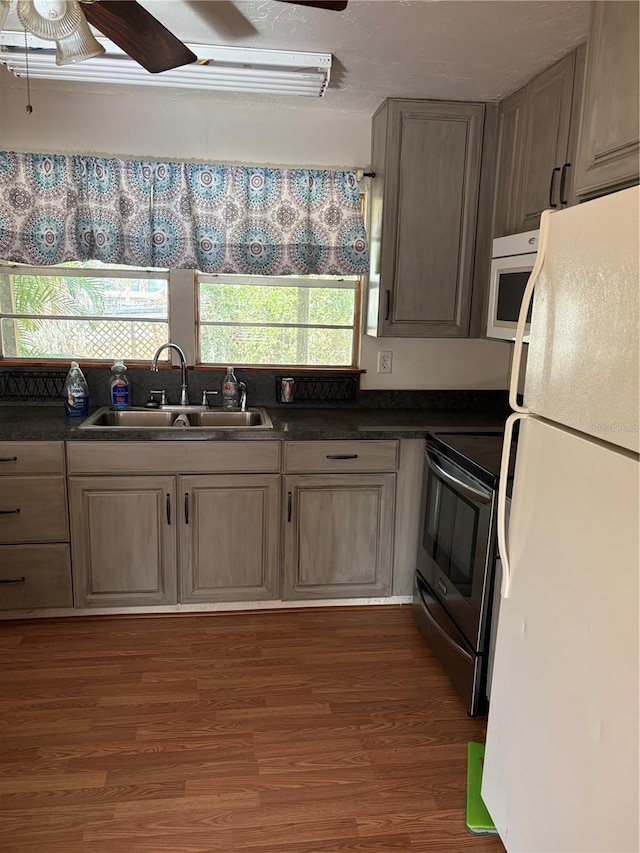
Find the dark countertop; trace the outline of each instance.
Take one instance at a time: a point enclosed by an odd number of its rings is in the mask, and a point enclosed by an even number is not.
[[[493,411],[475,411],[435,409],[367,409],[291,408],[279,407],[267,408],[273,423],[273,429],[260,430],[242,429],[222,430],[213,428],[152,430],[138,429],[77,429],[82,419],[67,418],[61,405],[0,403],[0,441],[39,440],[279,440],[376,439],[423,438],[427,432],[457,431],[462,432],[502,432],[506,415]]]

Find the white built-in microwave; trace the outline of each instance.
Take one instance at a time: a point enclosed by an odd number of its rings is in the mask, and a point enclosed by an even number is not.
[[[494,239],[492,257],[489,292],[487,323],[487,337],[514,341],[521,303],[526,284],[534,265],[540,232],[536,230]],[[531,305],[527,319],[526,335],[528,334],[531,311]]]

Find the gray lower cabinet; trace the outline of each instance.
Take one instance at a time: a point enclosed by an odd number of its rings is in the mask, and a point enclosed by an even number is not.
[[[185,476],[179,478],[179,492],[181,507],[180,550],[180,600],[185,603],[273,599],[278,596],[280,508],[280,476],[276,474],[235,475]]]
[[[639,100],[639,3],[626,0],[608,0],[593,4],[586,68],[585,88],[576,162],[575,191],[582,198],[589,198],[638,182],[640,145]]]
[[[174,476],[70,477],[69,484],[74,593],[76,607],[110,607],[173,604],[177,602],[176,534],[178,523]]]
[[[17,610],[41,608],[64,608],[73,606],[72,592],[64,450],[62,442],[28,442],[0,442],[0,610]]]
[[[352,598],[390,595],[392,575],[394,510],[396,475],[392,473],[350,473],[346,474],[311,474],[291,475],[284,477],[284,489],[286,498],[284,546],[284,599]]]
[[[485,115],[485,105],[474,103],[387,99],[374,116],[372,131],[372,167],[375,172],[370,209],[371,268],[368,288],[367,333],[380,336],[415,337],[464,337],[469,336],[477,217]]]

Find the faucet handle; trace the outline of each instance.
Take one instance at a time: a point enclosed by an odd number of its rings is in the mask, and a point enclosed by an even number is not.
[[[213,391],[209,390],[204,390],[202,393],[202,406],[211,406],[209,399],[209,397],[217,396],[219,392],[214,390]]]
[[[161,406],[166,405],[166,392],[165,388],[160,390],[150,390],[148,403],[155,403]],[[159,399],[155,398],[159,397]]]

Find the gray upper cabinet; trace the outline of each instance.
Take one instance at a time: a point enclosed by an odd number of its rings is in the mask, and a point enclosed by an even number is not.
[[[544,209],[565,207],[573,203],[572,174],[584,69],[584,46],[565,57],[501,103],[499,110],[498,148],[494,217],[494,237],[531,230],[539,227],[540,215]]]
[[[578,144],[575,181],[576,194],[582,198],[594,197],[638,182],[640,145],[639,117],[639,6],[637,2],[597,1],[593,7],[587,59],[584,97]]]
[[[494,221],[494,236],[498,237],[516,232],[519,214],[519,190],[522,167],[521,163],[524,143],[526,108],[526,88],[522,88],[501,103],[499,108],[498,129],[498,142]]]
[[[469,334],[476,228],[485,113],[483,104],[388,99],[373,117],[372,166],[376,174],[370,208],[371,265],[367,322],[367,334],[406,337],[463,337]]]
[[[517,231],[526,231],[539,227],[540,213],[547,208],[558,208],[565,202],[560,191],[560,183],[567,172],[569,159],[568,146],[575,62],[573,52],[533,80],[527,87],[527,118],[521,174],[521,190],[519,196]]]

